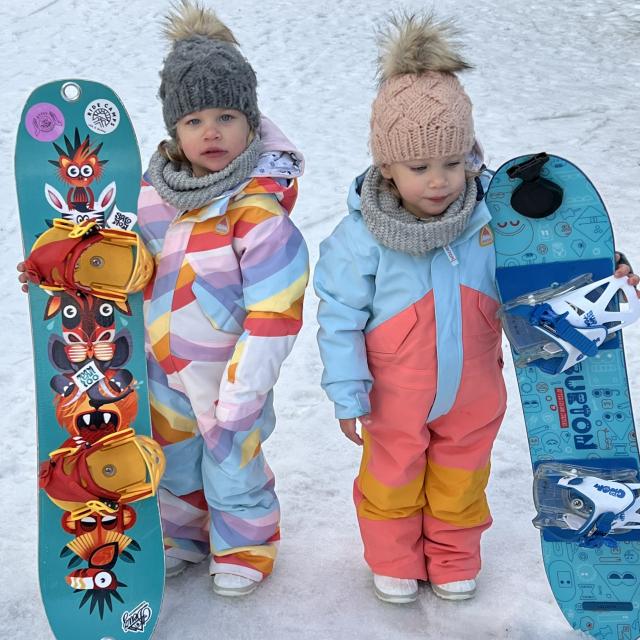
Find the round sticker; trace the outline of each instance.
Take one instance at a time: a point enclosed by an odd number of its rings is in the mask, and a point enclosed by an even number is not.
[[[63,133],[65,125],[64,117],[60,109],[53,104],[44,102],[33,105],[28,111],[25,118],[25,126],[28,132],[34,139],[44,142],[50,142],[55,140]]]
[[[94,100],[85,110],[85,121],[88,127],[93,131],[100,134],[108,134],[114,131],[120,123],[120,116],[118,108],[111,102],[107,100]]]

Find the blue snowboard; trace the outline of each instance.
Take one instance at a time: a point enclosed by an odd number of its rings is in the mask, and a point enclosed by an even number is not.
[[[517,157],[503,165],[494,175],[486,196],[497,257],[497,283],[502,304],[530,292],[556,286],[587,273],[596,281],[611,275],[614,270],[614,241],[607,210],[592,183],[576,166],[559,157],[542,155]],[[613,478],[619,475],[636,482],[640,465],[628,385],[621,332],[598,348],[596,356],[582,359],[564,373],[548,373],[528,362],[515,367],[536,482],[544,482],[543,469],[553,469],[556,462],[568,469],[586,467],[600,477]],[[549,583],[560,608],[571,625],[603,640],[631,640],[640,636],[640,536],[637,530],[613,536],[576,540],[560,527],[542,526],[541,535],[543,559]],[[526,167],[537,165],[538,176]],[[519,354],[512,349],[515,362]]]
[[[156,491],[157,479],[148,469],[162,469],[162,458],[151,438],[141,292],[119,302],[67,290],[47,291],[30,284],[29,297],[34,356],[40,478],[38,498],[38,552],[40,591],[51,629],[58,640],[146,639],[152,635],[160,609],[164,585],[164,553]],[[52,82],[36,89],[28,98],[20,120],[15,157],[15,174],[25,258],[29,256],[37,239],[52,226],[52,219],[62,219],[75,224],[94,219],[99,227],[136,231],[136,212],[141,173],[140,157],[131,121],[117,96],[106,85],[80,80]],[[125,492],[120,490],[128,473],[133,479]]]

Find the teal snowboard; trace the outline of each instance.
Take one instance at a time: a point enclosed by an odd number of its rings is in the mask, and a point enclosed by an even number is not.
[[[566,371],[556,372],[563,358],[536,359],[535,350],[527,352],[525,335],[536,320],[529,314],[524,329],[515,309],[530,314],[521,296],[548,288],[561,292],[563,284],[590,273],[592,282],[611,276],[614,270],[614,240],[607,211],[592,182],[574,165],[562,158],[541,154],[516,158],[503,165],[493,177],[485,199],[492,216],[491,229],[494,237],[497,262],[497,284],[502,305],[516,301],[502,318],[511,343],[534,473],[534,499],[539,513],[533,524],[540,528],[544,566],[556,601],[571,626],[603,640],[631,640],[640,636],[640,531],[637,527],[638,490],[628,487],[638,481],[640,462],[629,392],[621,332],[615,333],[597,347],[591,357],[580,356]],[[613,532],[617,500],[624,503],[623,496],[632,506],[616,520],[623,525]],[[555,317],[557,333],[580,342],[562,322]],[[601,497],[609,506],[599,507]]]
[[[164,553],[158,505],[155,495],[164,462],[158,446],[151,438],[141,292],[119,298],[73,289],[73,275],[65,274],[65,286],[45,289],[30,283],[29,298],[34,360],[40,473],[38,497],[38,553],[40,592],[49,623],[57,640],[144,640],[152,635],[160,610],[164,585]],[[15,157],[15,175],[25,259],[33,255],[34,244],[39,243],[49,264],[62,263],[69,254],[57,250],[65,244],[46,241],[61,219],[68,229],[82,229],[89,238],[100,228],[136,232],[136,213],[141,174],[140,158],[134,131],[124,107],[111,89],[95,82],[74,80],[53,82],[37,88],[28,99],[20,120]],[[109,268],[98,250],[91,256],[91,269]],[[135,255],[136,248],[118,249]]]

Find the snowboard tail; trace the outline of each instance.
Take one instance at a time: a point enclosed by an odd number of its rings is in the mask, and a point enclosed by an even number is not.
[[[165,464],[160,446],[151,438],[141,289],[154,267],[137,234],[136,213],[141,174],[140,159],[133,127],[119,98],[107,86],[83,80],[51,82],[36,89],[27,100],[20,122],[15,157],[16,187],[29,286],[29,301],[33,342],[40,472],[38,502],[38,554],[40,590],[51,629],[58,640],[120,640],[133,636],[142,640],[151,636],[158,618],[164,588],[164,553],[156,491]]]

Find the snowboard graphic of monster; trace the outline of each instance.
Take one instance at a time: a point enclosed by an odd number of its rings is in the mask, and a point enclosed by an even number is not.
[[[577,167],[562,158],[541,154],[516,158],[503,165],[495,174],[486,194],[497,258],[497,276],[503,326],[511,344],[534,473],[534,501],[538,512],[533,524],[540,529],[544,564],[551,588],[561,610],[572,626],[603,640],[629,640],[640,637],[640,463],[626,371],[621,328],[639,316],[636,292],[622,279],[610,279],[615,267],[613,234],[606,209],[593,184]]]
[[[29,294],[36,388],[39,474],[38,550],[40,591],[51,629],[58,640],[149,639],[158,618],[164,586],[164,554],[156,492],[164,467],[163,451],[151,437],[145,357],[141,290],[152,275],[153,263],[136,232],[136,211],[141,172],[139,152],[133,128],[119,98],[107,86],[82,80],[52,82],[36,89],[27,100],[20,120],[15,157],[15,173]]]

